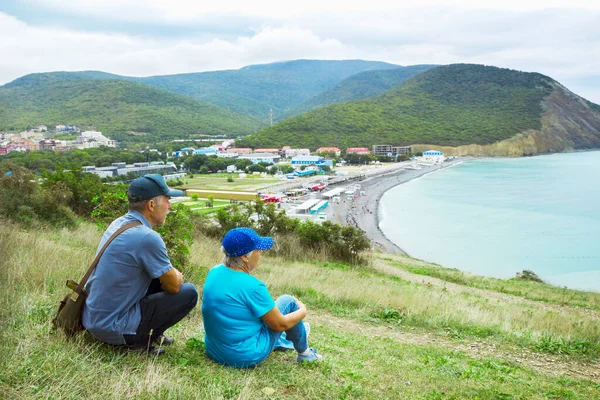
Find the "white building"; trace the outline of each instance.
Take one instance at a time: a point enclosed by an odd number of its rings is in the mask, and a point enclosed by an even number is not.
[[[444,153],[440,151],[436,150],[429,150],[424,152],[423,151],[423,156],[424,160],[428,162],[439,163],[443,162],[445,159]]]
[[[218,157],[223,158],[237,158],[238,156],[238,154],[237,153],[233,153],[219,152],[217,155]]]
[[[263,162],[275,164],[279,162],[281,158],[279,154],[263,153],[254,153],[252,154],[244,154],[239,156],[240,159],[249,159],[252,163],[257,164]]]
[[[299,156],[310,156],[310,150],[308,149],[295,149],[289,148],[291,149],[285,149],[285,157],[287,158]]]
[[[81,135],[77,137],[76,141],[78,145],[77,148],[90,148],[103,146],[112,147],[116,147],[115,141],[108,138],[104,136],[101,132],[95,131],[86,131],[81,133]]]

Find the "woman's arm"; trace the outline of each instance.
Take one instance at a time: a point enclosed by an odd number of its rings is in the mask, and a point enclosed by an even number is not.
[[[268,312],[261,317],[268,327],[274,331],[278,332],[282,332],[294,326],[303,319],[304,319],[307,314],[307,310],[305,305],[297,299],[298,310],[285,315],[281,314],[280,310],[276,306]]]

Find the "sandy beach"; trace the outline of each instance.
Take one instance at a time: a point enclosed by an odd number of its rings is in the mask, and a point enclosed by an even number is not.
[[[376,175],[369,175],[363,180],[359,181],[343,182],[340,186],[357,184],[361,186],[360,191],[364,191],[365,195],[359,196],[353,200],[347,200],[343,195],[340,204],[335,204],[331,202],[327,210],[328,220],[345,225],[352,225],[362,229],[373,243],[373,247],[385,252],[408,254],[390,240],[389,241],[379,227],[379,202],[384,193],[391,188],[432,172],[455,165],[461,160],[453,160],[441,164],[429,166],[421,165],[421,169],[396,168]]]
[[[419,165],[420,169],[414,169],[406,168],[415,163],[406,162],[382,166],[363,168],[358,168],[347,174],[333,178],[328,181],[328,190],[337,187],[349,187],[355,185],[360,185],[360,189],[356,191],[357,197],[352,200],[346,199],[346,195],[341,195],[339,205],[331,201],[325,211],[329,221],[344,225],[353,225],[364,231],[373,244],[374,249],[378,249],[384,252],[406,254],[401,248],[386,238],[384,234],[379,227],[379,202],[384,193],[393,187],[432,172],[455,165],[463,161],[460,159],[455,159],[441,164],[431,165]],[[297,180],[291,181],[269,186],[264,192],[272,193],[283,192],[292,188],[307,187],[323,180],[323,176],[313,176],[308,178],[303,178],[301,183]],[[366,192],[363,196],[357,195],[361,192]]]

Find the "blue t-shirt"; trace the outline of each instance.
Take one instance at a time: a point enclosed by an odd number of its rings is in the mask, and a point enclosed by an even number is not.
[[[125,344],[124,334],[135,334],[141,320],[140,300],[145,296],[153,278],[158,278],[172,268],[165,245],[160,235],[151,229],[150,224],[140,212],[130,211],[129,213],[115,220],[105,232],[98,248],[98,252],[111,235],[122,226],[137,220],[143,224],[122,232],[106,249],[85,287],[88,296],[83,311],[82,322],[85,328],[97,339],[110,344]]]
[[[240,368],[249,367],[263,361],[271,352],[270,336],[268,327],[261,317],[274,308],[275,304],[264,283],[249,274],[231,269],[221,264],[211,269],[205,281],[202,302],[202,310],[205,333],[205,348],[209,357],[219,363]]]

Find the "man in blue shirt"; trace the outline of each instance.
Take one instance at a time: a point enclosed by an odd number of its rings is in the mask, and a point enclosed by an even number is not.
[[[111,223],[101,239],[98,251],[115,231],[130,222],[138,221],[142,224],[122,232],[106,249],[85,287],[88,296],[85,304],[82,319],[83,325],[96,339],[109,344],[145,349],[157,354],[162,353],[162,348],[155,348],[151,343],[171,344],[174,340],[163,335],[164,331],[178,322],[194,308],[198,299],[197,291],[191,283],[184,283],[182,274],[171,265],[164,242],[159,234],[152,230],[153,226],[163,224],[171,208],[170,197],[183,196],[183,192],[169,188],[160,174],[148,174],[133,181],[128,190],[129,212]]]
[[[223,263],[211,269],[204,284],[202,308],[205,332],[205,347],[208,356],[216,362],[230,366],[241,368],[251,367],[265,360],[274,349],[282,349],[293,348],[298,352],[297,361],[319,361],[323,358],[313,349],[308,347],[308,324],[301,322],[307,313],[306,305],[290,295],[282,295],[274,302],[264,283],[250,274],[258,266],[262,252],[271,248],[274,240],[269,237],[261,237],[251,228],[235,228],[226,233],[222,243],[225,255]]]

